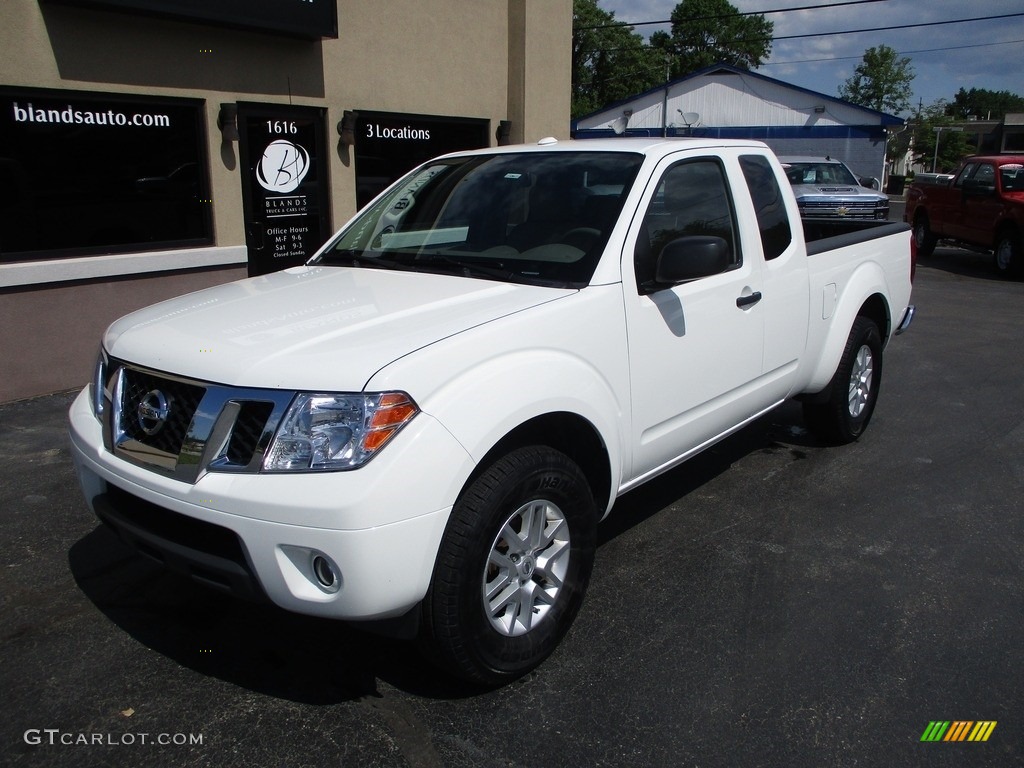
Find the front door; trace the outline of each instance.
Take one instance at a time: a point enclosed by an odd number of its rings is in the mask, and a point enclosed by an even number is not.
[[[758,299],[763,273],[758,258],[744,258],[725,169],[716,157],[679,161],[666,168],[655,188],[642,221],[634,222],[636,291],[624,280],[625,311],[628,328],[634,453],[631,477],[633,483],[666,467],[685,454],[721,434],[724,424],[737,424],[757,411],[756,383],[761,374],[764,319]],[[710,235],[724,239],[730,248],[731,266],[724,272],[671,287],[658,287],[653,269],[658,252],[672,239],[692,235]]]
[[[238,110],[239,148],[249,276],[260,275],[305,263],[331,234],[328,153],[324,128],[325,109],[282,105],[239,103]]]

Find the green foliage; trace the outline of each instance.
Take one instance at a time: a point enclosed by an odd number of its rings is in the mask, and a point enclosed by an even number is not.
[[[571,112],[573,119],[592,112],[608,104],[645,91],[662,82],[664,72],[658,56],[631,27],[625,26],[600,26],[615,24],[614,14],[598,7],[597,0],[574,0],[572,52],[572,99]]]
[[[949,128],[955,120],[948,114],[950,104],[945,100],[941,99],[923,109],[913,120],[913,140],[914,162],[929,170],[939,173],[949,173],[958,167],[962,159],[974,151],[965,133],[949,130],[936,131],[937,128]],[[938,151],[936,163],[936,142],[938,142]]]
[[[720,62],[744,69],[758,68],[770,57],[774,24],[760,15],[738,16],[738,9],[726,0],[682,0],[671,13],[672,33],[656,32],[650,38],[651,47],[660,51],[670,64],[670,78],[677,78]]]
[[[896,115],[909,109],[912,92],[911,84],[915,76],[909,57],[902,57],[891,47],[884,45],[868,48],[863,55],[862,62],[856,66],[854,73],[839,89],[840,98],[862,106]]]
[[[574,0],[572,64],[572,116],[576,118],[660,85],[668,79],[674,79],[719,62],[724,62],[743,69],[757,68],[770,56],[773,24],[760,16],[737,16],[738,10],[727,0],[681,0],[672,13],[672,33],[659,31],[652,34],[648,43],[629,26],[602,26],[615,24],[614,14],[598,7],[598,0]]]
[[[1002,120],[1007,113],[1015,113],[1024,112],[1024,98],[1008,91],[992,91],[984,89],[972,88],[967,92],[961,87],[947,108],[947,114],[956,119],[963,120],[973,116],[980,120]]]

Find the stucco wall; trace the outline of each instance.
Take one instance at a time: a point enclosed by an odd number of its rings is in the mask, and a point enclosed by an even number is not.
[[[336,127],[346,109],[473,118],[490,121],[491,141],[499,120],[512,120],[513,137],[535,141],[545,135],[568,136],[570,100],[570,52],[572,8],[570,0],[338,0],[338,39],[310,40],[68,5],[48,0],[4,0],[0,18],[0,85],[203,99],[213,217],[213,247],[111,262],[46,259],[26,265],[0,262],[0,318],[6,325],[0,352],[5,363],[0,385],[0,402],[77,386],[88,377],[102,327],[126,311],[185,291],[244,276],[245,230],[237,143],[223,141],[217,121],[220,104],[244,101],[326,108],[332,224],[336,228],[355,212],[356,173],[350,148],[339,143]],[[114,262],[128,265],[122,275],[108,267]]]

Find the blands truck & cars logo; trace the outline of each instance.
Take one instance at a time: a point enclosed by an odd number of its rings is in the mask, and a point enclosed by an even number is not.
[[[264,151],[256,171],[258,183],[267,191],[285,194],[294,191],[300,186],[310,167],[310,157],[308,152],[300,145],[284,139],[279,139],[270,143]]]

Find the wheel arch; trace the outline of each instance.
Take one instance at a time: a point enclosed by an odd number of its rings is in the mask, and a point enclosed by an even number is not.
[[[992,244],[993,250],[997,247],[1001,239],[1005,236],[1013,237],[1015,236],[1020,240],[1022,237],[1022,231],[1015,220],[1007,218],[999,222],[994,229],[994,234]],[[1024,241],[1020,244],[1024,247]]]
[[[519,448],[531,445],[546,446],[565,454],[579,466],[590,486],[597,508],[603,515],[610,508],[612,499],[612,477],[609,453],[600,434],[592,423],[577,413],[562,411],[547,413],[533,417],[515,427],[496,442],[483,456],[465,483],[467,488],[478,475],[501,457]]]
[[[892,327],[892,311],[880,287],[862,293],[863,298],[859,304],[851,302],[839,307],[828,330],[821,357],[805,392],[803,398],[812,400],[828,396],[830,385],[837,370],[851,330],[858,317],[866,317],[876,325],[882,338],[883,348],[891,337]]]

